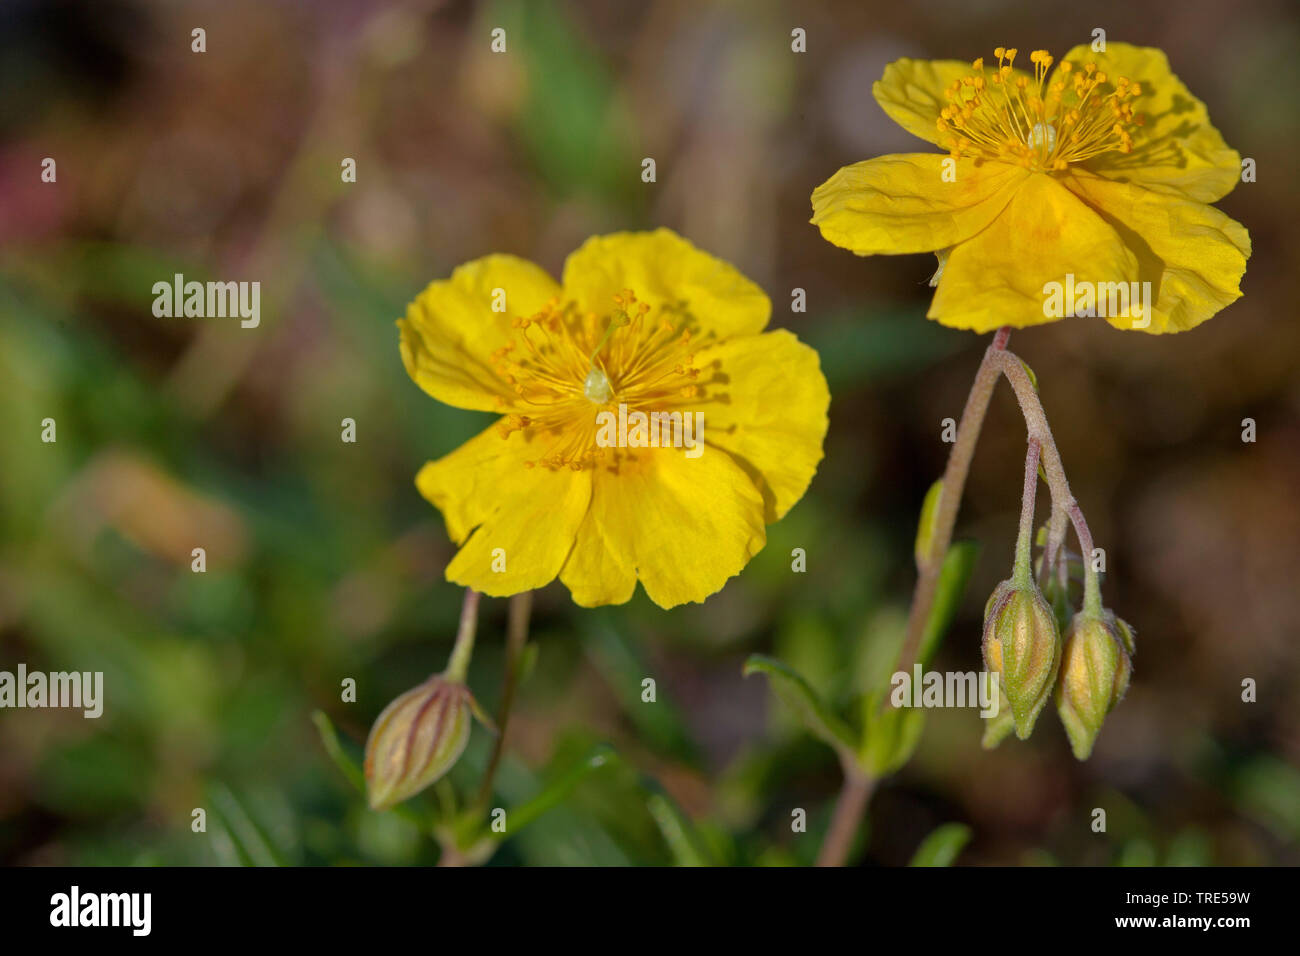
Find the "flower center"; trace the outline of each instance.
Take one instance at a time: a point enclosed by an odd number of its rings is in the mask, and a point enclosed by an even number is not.
[[[586,398],[595,404],[602,405],[609,401],[611,393],[611,388],[608,378],[604,372],[593,366],[584,380],[584,393]]]
[[[1054,58],[1044,49],[1030,53],[1035,76],[1015,75],[1013,66],[1018,50],[995,48],[998,66],[991,74],[985,70],[983,58],[974,60],[971,74],[953,82],[945,91],[946,105],[935,122],[952,157],[970,156],[1016,163],[1030,169],[1060,171],[1073,164],[1110,151],[1132,152],[1134,130],[1144,124],[1144,116],[1133,111],[1132,100],[1144,94],[1141,85],[1123,76],[1112,80],[1091,61],[1079,68],[1067,60],[1050,73]]]
[[[596,413],[615,403],[628,405],[629,410],[668,411],[698,402],[705,394],[692,349],[694,320],[681,305],[661,305],[652,318],[650,308],[627,289],[614,297],[614,309],[607,315],[580,312],[575,303],[552,300],[535,316],[514,318],[512,325],[516,332],[511,341],[491,354],[492,368],[518,397],[512,402],[500,397],[498,404],[507,414],[497,427],[503,438],[525,428],[547,437],[540,446],[542,456],[526,465],[582,470],[610,456],[632,456],[630,450],[601,447],[596,442]]]

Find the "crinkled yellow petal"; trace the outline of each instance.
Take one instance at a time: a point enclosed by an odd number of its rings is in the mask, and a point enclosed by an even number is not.
[[[770,316],[770,303],[765,293],[731,265],[700,250],[668,229],[659,229],[653,232],[612,234],[590,238],[565,261],[562,283],[565,295],[575,300],[581,309],[605,316],[615,308],[614,296],[628,289],[655,310],[651,317],[657,316],[660,305],[683,304],[699,322],[701,331],[714,333],[718,338],[757,333],[765,327]]]
[[[764,504],[758,488],[729,454],[707,447],[693,460],[677,449],[642,450],[634,463],[623,463],[618,474],[599,469],[594,476],[590,510],[561,577],[579,605],[616,603],[630,596],[630,572],[635,572],[653,603],[667,609],[686,602],[700,602],[721,589],[765,544]]]
[[[433,281],[408,307],[406,317],[399,321],[401,354],[408,374],[423,390],[443,403],[466,409],[497,411],[517,397],[489,365],[490,354],[507,343],[514,317],[535,315],[549,299],[561,293],[558,284],[541,268],[525,260],[509,255],[495,254],[459,266],[448,280]],[[503,304],[505,311],[493,311],[494,301]]]
[[[948,148],[936,125],[941,110],[949,104],[943,93],[953,82],[974,73],[971,62],[956,60],[923,60],[904,58],[888,64],[881,78],[872,85],[873,96],[889,117],[909,132],[928,142]],[[1015,69],[1009,77],[1012,81],[1026,74]]]
[[[637,580],[635,560],[636,550],[628,536],[646,533],[646,529],[635,521],[633,516],[619,509],[619,496],[628,490],[618,476],[599,472],[593,476],[591,502],[586,516],[578,531],[575,543],[560,573],[560,580],[568,588],[575,603],[583,607],[624,604],[633,596]]]
[[[1079,171],[1063,181],[1069,188],[1093,207],[1113,226],[1137,258],[1139,266],[1138,282],[1151,282],[1151,296],[1154,301],[1150,324],[1143,328],[1128,317],[1108,318],[1117,328],[1135,328],[1155,334],[1183,331],[1199,324],[1241,296],[1239,284],[1252,248],[1249,234],[1243,226],[1210,205],[1165,195]]]
[[[516,431],[504,439],[494,425],[445,457],[425,465],[415,480],[420,493],[442,511],[451,537],[462,546],[446,569],[446,579],[493,596],[504,596],[539,587],[553,581],[569,554],[591,498],[591,472],[526,465],[543,454],[542,439],[526,430]]]
[[[1220,132],[1211,125],[1206,105],[1194,96],[1171,70],[1165,53],[1158,49],[1108,41],[1105,53],[1093,53],[1088,45],[1077,46],[1063,57],[1077,68],[1092,60],[1111,82],[1122,76],[1141,84],[1144,93],[1133,101],[1135,111],[1145,115],[1145,121],[1134,141],[1133,152],[1126,154],[1115,152],[1103,154],[1083,163],[1083,167],[1106,177],[1204,203],[1214,202],[1235,188],[1241,173],[1239,153],[1227,146]]]
[[[939,154],[896,154],[861,162],[840,169],[812,193],[813,222],[829,242],[862,255],[929,252],[953,246],[985,228],[1006,207],[1015,186],[1030,174],[1023,167],[1002,163],[977,163],[968,157],[958,160]],[[953,163],[954,181],[944,182],[945,163]]]
[[[1004,325],[1023,327],[1054,321],[1056,317],[1045,314],[1045,284],[1066,281],[1067,274],[1073,274],[1075,282],[1128,282],[1137,279],[1138,261],[1111,226],[1051,176],[1037,172],[1024,180],[1001,215],[986,230],[951,250],[927,316],[949,326],[986,332]]]
[[[817,352],[783,329],[756,336],[741,337],[699,351],[694,362],[700,370],[705,399],[688,407],[703,414],[704,439],[713,451],[714,447],[731,453],[764,495],[766,523],[781,518],[804,494],[823,455],[823,442],[828,426],[829,393]]]

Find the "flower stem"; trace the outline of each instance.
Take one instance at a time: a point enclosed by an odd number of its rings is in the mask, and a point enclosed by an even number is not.
[[[981,363],[965,405],[945,471],[928,551],[917,556],[918,576],[896,670],[911,671],[935,601],[940,573],[951,541],[968,473],[992,394],[999,378],[1005,374],[1015,393],[1028,431],[1025,483],[1014,575],[1029,574],[1032,567],[1032,538],[1038,467],[1041,462],[1052,500],[1053,518],[1049,534],[1049,560],[1060,550],[1064,533],[1064,516],[1072,523],[1086,560],[1084,611],[1101,615],[1099,579],[1091,561],[1093,541],[1083,513],[1071,493],[1058,450],[1032,378],[1019,358],[1007,350],[1011,328],[999,328]],[[846,765],[843,784],[829,829],[818,858],[818,865],[833,866],[843,865],[877,781],[855,767]]]
[[[876,780],[855,767],[845,764],[843,785],[834,809],[832,819],[816,862],[818,867],[839,867],[844,865],[850,851],[868,802],[876,784]]]
[[[995,363],[1011,384],[1021,407],[1031,438],[1037,438],[1042,446],[1043,466],[1054,505],[1068,514],[1079,542],[1085,569],[1085,588],[1083,610],[1090,615],[1100,616],[1102,612],[1099,577],[1093,562],[1093,539],[1081,509],[1071,491],[1060,456],[1035,387],[1027,371],[1017,357],[1005,352],[995,357]]]
[[[461,682],[465,681],[474,645],[480,593],[467,588],[464,597],[457,636],[448,664],[443,674],[446,679]]]
[[[918,574],[897,669],[910,671],[935,599],[941,568],[949,547],[965,483],[988,406],[1000,373],[992,358],[1004,351],[1010,336],[1010,327],[1002,327],[996,334],[983,359],[967,399],[945,471],[929,549],[917,557]],[[856,767],[846,763],[843,781],[831,822],[817,860],[818,866],[842,866],[846,861],[860,822],[877,782]]]
[[[1017,588],[1026,588],[1032,583],[1032,554],[1037,483],[1040,454],[1039,440],[1031,437],[1028,441],[1020,522],[1015,554],[1012,577],[1013,582]]]
[[[1045,586],[1055,573],[1064,584],[1064,578],[1062,573],[1065,569],[1065,563],[1062,551],[1069,521],[1069,516],[1063,509],[1053,505],[1040,573],[1040,586]]]
[[[918,558],[918,574],[897,669],[911,671],[936,594],[941,569],[950,544],[965,483],[989,403],[1000,373],[995,358],[1004,355],[1011,327],[1003,327],[996,334],[981,363],[964,408],[954,444],[943,477],[943,483],[928,554]]]
[[[485,807],[492,793],[492,784],[503,753],[508,723],[520,678],[520,666],[528,635],[533,596],[530,590],[512,596],[510,603],[507,630],[506,655],[502,695],[496,719],[498,731],[478,796],[479,804]]]

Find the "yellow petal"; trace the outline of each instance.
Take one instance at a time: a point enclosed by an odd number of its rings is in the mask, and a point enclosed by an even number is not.
[[[977,163],[969,158],[955,160],[939,154],[897,154],[857,163],[841,169],[812,193],[813,222],[829,242],[860,255],[930,252],[958,244],[986,227],[1009,202],[1014,186],[1030,174],[1024,168],[1004,163]],[[944,163],[953,163],[954,181],[944,182]]]
[[[646,533],[646,529],[618,507],[620,494],[626,491],[618,476],[598,471],[593,475],[591,501],[587,515],[579,528],[574,546],[560,573],[560,580],[570,590],[573,602],[583,607],[624,604],[633,596],[637,579],[635,560],[636,550],[628,536]]]
[[[677,449],[642,450],[633,465],[624,464],[616,475],[602,468],[594,476],[590,512],[561,578],[580,605],[620,602],[630,596],[630,571],[635,571],[651,600],[664,609],[688,602],[700,602],[723,587],[765,545],[764,504],[758,489],[736,462],[724,452],[706,447],[699,458],[691,459]]]
[[[439,401],[461,408],[497,411],[516,397],[488,363],[491,353],[508,342],[514,317],[532,316],[561,289],[542,268],[516,257],[498,253],[459,266],[449,279],[432,282],[408,307],[406,317],[398,322],[401,352],[407,372],[420,387]],[[493,311],[494,300],[501,302],[504,293],[504,311]]]
[[[1239,283],[1252,247],[1246,228],[1213,207],[1081,172],[1071,174],[1064,183],[1094,208],[1113,226],[1139,260],[1139,282],[1149,282],[1154,306],[1149,326],[1140,329],[1151,333],[1176,332],[1192,328],[1240,297]],[[1109,320],[1118,328],[1136,328],[1131,318],[1116,317]]]
[[[872,85],[873,96],[889,117],[909,132],[928,142],[948,148],[946,139],[949,134],[940,134],[936,125],[941,110],[949,104],[943,93],[953,82],[974,74],[971,62],[955,60],[922,60],[903,58],[888,64],[881,78]],[[1010,80],[1026,75],[1021,70],[1013,70]]]
[[[684,304],[699,322],[701,331],[714,333],[720,338],[761,332],[770,317],[770,303],[764,291],[727,263],[707,254],[669,230],[661,229],[646,233],[620,233],[590,238],[566,260],[562,282],[566,296],[574,299],[582,310],[606,316],[615,308],[614,296],[630,288],[639,300],[652,306],[651,317],[658,317],[659,306]]]
[[[985,332],[1004,326],[1024,327],[1056,320],[1045,314],[1045,285],[1050,282],[1065,282],[1067,274],[1073,274],[1075,283],[1134,282],[1138,272],[1137,260],[1110,225],[1051,176],[1039,173],[1026,177],[1001,215],[985,230],[951,251],[927,316],[945,325]]]
[[[1205,104],[1194,96],[1171,70],[1165,53],[1158,49],[1108,41],[1105,53],[1093,53],[1088,45],[1077,46],[1064,56],[1077,68],[1092,60],[1113,84],[1120,76],[1141,84],[1144,93],[1132,101],[1135,112],[1145,114],[1145,123],[1134,137],[1134,150],[1128,154],[1114,152],[1101,155],[1082,164],[1083,168],[1120,182],[1131,182],[1155,190],[1206,203],[1213,202],[1230,192],[1241,178],[1240,155],[1226,145],[1221,134],[1211,125]]]
[[[514,431],[504,439],[494,425],[442,459],[424,465],[415,481],[422,495],[443,512],[451,538],[462,546],[446,569],[446,579],[493,596],[504,596],[543,586],[555,578],[566,560],[592,495],[590,472],[525,465],[545,453],[544,441],[529,430]]]
[[[783,516],[804,494],[823,455],[823,442],[828,426],[829,391],[815,351],[786,330],[777,330],[757,336],[745,336],[699,351],[694,364],[703,370],[700,379],[706,397],[689,408],[703,413],[704,439],[710,446],[704,456],[716,448],[730,452],[760,488],[765,504],[765,519],[769,524]],[[717,385],[709,384],[714,377],[723,379]]]

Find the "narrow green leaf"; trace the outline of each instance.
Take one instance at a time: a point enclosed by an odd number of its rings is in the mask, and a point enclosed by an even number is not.
[[[950,823],[939,826],[922,841],[908,865],[915,867],[946,867],[951,865],[972,837],[971,828],[961,823]]]
[[[761,673],[767,676],[774,692],[784,703],[795,711],[805,728],[831,746],[841,755],[852,754],[854,750],[853,736],[847,726],[835,716],[803,677],[780,661],[756,653],[746,660],[742,673],[747,677],[754,673]]]
[[[883,706],[883,690],[864,696],[862,704],[863,724],[862,740],[859,749],[859,763],[872,776],[880,778],[893,774],[909,761],[919,743],[925,722],[925,714],[921,708]]]
[[[364,771],[343,750],[334,727],[328,716],[322,710],[317,710],[312,713],[311,718],[317,729],[326,752],[351,784],[364,796],[365,792]]]
[[[673,800],[664,793],[656,792],[647,797],[647,806],[650,813],[669,847],[678,866],[711,866],[712,862],[704,850],[691,822]]]
[[[361,766],[346,753],[328,716],[322,710],[316,710],[311,715],[326,752],[348,781],[364,798],[366,794],[366,786],[364,772]],[[422,832],[427,832],[429,828],[428,822],[422,818],[420,814],[406,804],[398,804],[383,812],[391,812],[420,828]]]
[[[230,789],[222,784],[214,784],[210,791],[209,801],[213,810],[211,822],[214,828],[224,832],[225,837],[236,852],[240,865],[251,866],[284,866],[287,862],[262,828]]]
[[[1035,391],[1039,390],[1038,380],[1036,374],[1030,366],[1022,359],[1020,363],[1027,374]]]
[[[924,565],[930,554],[934,533],[934,527],[942,496],[943,479],[934,482],[928,490],[923,502],[914,545],[914,555],[918,567]]]
[[[924,668],[937,651],[957,611],[967,586],[980,550],[979,543],[971,541],[957,541],[950,546],[941,569],[935,597],[923,634],[918,659]]]
[[[562,802],[582,780],[596,770],[618,759],[617,753],[607,745],[601,743],[544,786],[537,794],[507,812],[507,834],[514,834]],[[503,838],[505,834],[497,834]]]

